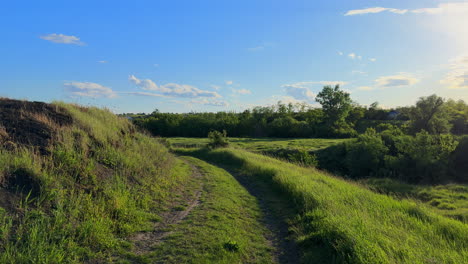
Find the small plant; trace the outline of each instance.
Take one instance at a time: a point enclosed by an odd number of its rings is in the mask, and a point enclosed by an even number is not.
[[[233,252],[238,252],[240,248],[239,244],[235,241],[230,240],[230,241],[224,243],[223,248],[228,251]]]
[[[227,139],[227,134],[226,130],[223,130],[223,132],[220,132],[215,130],[208,133],[208,138],[209,140],[208,147],[213,148],[223,147],[227,147],[229,144],[228,140]]]

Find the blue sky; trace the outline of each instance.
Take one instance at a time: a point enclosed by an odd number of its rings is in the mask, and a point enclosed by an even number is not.
[[[0,56],[0,96],[21,99],[48,101],[59,100],[87,105],[105,106],[117,113],[128,112],[150,112],[157,108],[163,111],[178,112],[201,111],[238,111],[258,105],[269,105],[278,101],[315,103],[314,98],[324,85],[339,83],[360,104],[367,105],[375,101],[386,107],[411,105],[420,97],[435,93],[446,98],[468,100],[468,1],[417,0],[411,1],[364,0],[354,1],[270,1],[201,1],[7,1],[0,10]]]

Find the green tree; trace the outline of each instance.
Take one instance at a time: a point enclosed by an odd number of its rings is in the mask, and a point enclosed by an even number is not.
[[[449,118],[447,108],[445,107],[445,103],[444,99],[434,94],[426,97],[420,97],[418,101],[415,106],[410,109],[409,114],[408,112],[411,121],[410,128],[413,133],[416,133],[424,130],[432,134],[438,134],[447,133],[450,131],[451,125],[449,122]]]
[[[344,91],[340,90],[339,84],[334,87],[330,86],[325,86],[317,96],[315,100],[321,104],[325,119],[327,133],[330,133],[336,136],[350,136],[356,133],[354,130],[346,120],[349,114],[352,109],[352,101],[350,97],[350,94]]]

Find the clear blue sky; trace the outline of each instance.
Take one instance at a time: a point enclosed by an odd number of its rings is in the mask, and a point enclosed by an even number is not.
[[[257,105],[268,105],[280,100],[284,102],[302,101],[314,104],[314,97],[325,84],[340,83],[358,103],[366,105],[376,101],[386,107],[411,105],[420,97],[435,93],[446,98],[468,100],[468,1],[415,0],[411,1],[389,0],[265,1],[248,0],[224,1],[201,1],[4,1],[0,10],[0,96],[22,99],[46,101],[60,100],[88,105],[106,106],[115,112],[152,112],[155,108],[170,112],[242,110]]]

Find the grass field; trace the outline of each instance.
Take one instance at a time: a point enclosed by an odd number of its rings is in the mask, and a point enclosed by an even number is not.
[[[468,226],[461,222],[440,216],[428,207],[409,200],[396,200],[391,197],[373,192],[362,186],[327,175],[314,169],[300,167],[271,158],[237,149],[220,149],[215,151],[201,150],[180,150],[185,154],[192,155],[219,165],[227,166],[257,181],[269,182],[278,193],[286,195],[292,207],[296,207],[297,215],[291,222],[291,227],[302,250],[302,262],[308,263],[465,263],[468,258]]]
[[[322,139],[318,138],[300,139],[269,138],[228,138],[231,146],[240,148],[256,152],[267,152],[282,149],[295,149],[311,151],[322,149],[338,143],[340,143],[351,139]],[[167,138],[173,147],[205,147],[208,142],[208,138],[185,138],[175,137],[173,138]]]

